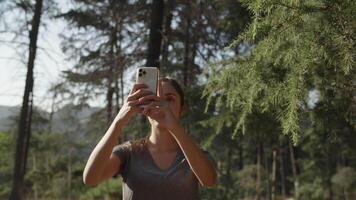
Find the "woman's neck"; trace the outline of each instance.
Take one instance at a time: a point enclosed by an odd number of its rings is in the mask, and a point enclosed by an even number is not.
[[[151,147],[152,147],[157,151],[163,152],[174,151],[178,150],[179,147],[176,141],[169,131],[168,130],[163,128],[159,128],[156,126],[151,126],[151,133],[148,140],[148,146]]]

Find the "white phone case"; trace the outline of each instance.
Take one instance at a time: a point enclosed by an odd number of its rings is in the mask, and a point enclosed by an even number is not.
[[[159,72],[158,68],[154,67],[141,67],[137,69],[136,74],[136,83],[145,84],[147,85],[149,90],[156,94],[157,94],[157,90],[158,82]]]

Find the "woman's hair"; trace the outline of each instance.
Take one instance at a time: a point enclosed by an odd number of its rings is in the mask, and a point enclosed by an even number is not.
[[[166,82],[170,83],[175,89],[179,95],[181,99],[181,104],[180,102],[181,107],[184,106],[184,93],[179,83],[174,79],[166,77],[162,77],[164,78],[160,78],[159,81]]]

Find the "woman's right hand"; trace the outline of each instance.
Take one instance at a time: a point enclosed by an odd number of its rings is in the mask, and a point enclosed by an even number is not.
[[[127,124],[129,120],[135,113],[139,113],[143,111],[143,108],[140,107],[140,105],[148,104],[145,102],[139,101],[139,99],[145,96],[154,94],[151,91],[147,90],[147,86],[144,84],[134,84],[133,88],[132,89],[123,104],[119,112],[115,118],[114,122],[120,122],[120,124],[125,125]]]

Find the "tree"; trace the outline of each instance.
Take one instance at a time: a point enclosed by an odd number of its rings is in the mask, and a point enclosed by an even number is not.
[[[159,67],[160,61],[161,48],[162,38],[162,27],[164,15],[164,1],[162,0],[153,0],[152,4],[151,5],[151,11],[150,16],[151,14],[150,28],[148,46],[147,57],[146,62],[146,66],[153,67]]]
[[[57,16],[65,19],[71,26],[70,34],[63,34],[63,40],[62,47],[64,52],[69,55],[70,60],[78,61],[72,69],[68,70],[63,73],[66,81],[69,81],[67,87],[77,88],[80,91],[71,94],[76,103],[86,104],[89,100],[104,96],[106,101],[106,120],[109,124],[113,117],[113,111],[120,109],[124,96],[124,71],[133,66],[140,64],[143,56],[143,41],[146,24],[142,21],[146,18],[146,12],[142,12],[146,3],[143,1],[92,1],[76,0],[73,4],[74,8]]]
[[[218,65],[220,72],[210,78],[206,92],[213,98],[217,92],[226,98],[227,105],[232,109],[240,110],[236,127],[242,128],[246,118],[254,108],[262,112],[276,110],[276,116],[279,120],[285,134],[290,134],[294,142],[297,143],[301,122],[300,118],[305,110],[308,93],[313,89],[324,91],[328,90],[327,85],[332,86],[336,80],[346,80],[341,82],[339,88],[335,87],[329,88],[336,93],[341,88],[355,89],[350,81],[355,74],[355,70],[353,66],[355,58],[355,50],[353,34],[355,30],[354,16],[352,11],[356,6],[353,1],[333,1],[321,2],[315,1],[287,3],[273,0],[265,1],[253,0],[255,1],[243,1],[253,14],[252,24],[233,42],[232,46],[249,46],[251,55],[247,56],[236,56]],[[348,100],[350,109],[354,103],[349,95],[343,96]],[[330,79],[325,75],[331,75],[338,79]],[[323,85],[318,84],[319,80],[323,80]],[[338,8],[344,11],[339,13]]]
[[[42,10],[43,0],[36,0],[35,8],[34,13],[31,24],[31,29],[29,33],[29,53],[27,66],[28,72],[27,70],[26,82],[22,105],[16,146],[15,161],[14,171],[13,178],[13,184],[10,199],[16,200],[23,199],[23,182],[26,170],[27,152],[28,152],[30,136],[31,132],[31,120],[33,101],[33,71],[35,63],[36,54],[37,46],[37,41],[38,33],[40,25]]]
[[[264,1],[254,0],[243,2],[253,15],[251,23],[243,33],[237,37],[230,47],[249,50],[244,54],[238,54],[216,64],[212,69],[212,74],[205,89],[205,93],[211,103],[216,102],[217,111],[226,109],[234,116],[235,130],[232,135],[234,139],[241,131],[247,135],[254,133],[261,121],[250,119],[257,113],[263,113],[273,117],[278,123],[276,130],[280,129],[286,135],[290,136],[295,146],[290,145],[290,154],[287,158],[292,161],[293,169],[282,169],[283,174],[293,172],[293,179],[297,186],[294,190],[295,198],[300,199],[335,199],[336,194],[333,189],[332,176],[336,173],[338,167],[350,167],[355,168],[355,163],[350,161],[354,151],[349,144],[355,139],[349,134],[355,131],[355,122],[350,119],[355,117],[353,110],[356,104],[354,96],[355,90],[354,82],[355,74],[355,48],[354,37],[356,28],[354,11],[356,7],[355,1],[310,1],[306,2],[294,1],[289,2],[273,0]],[[316,105],[311,105],[309,96],[313,90],[318,92]],[[287,194],[290,187],[288,180],[285,189]],[[230,122],[232,118],[225,118],[222,123]],[[343,152],[350,152],[346,156]]]

